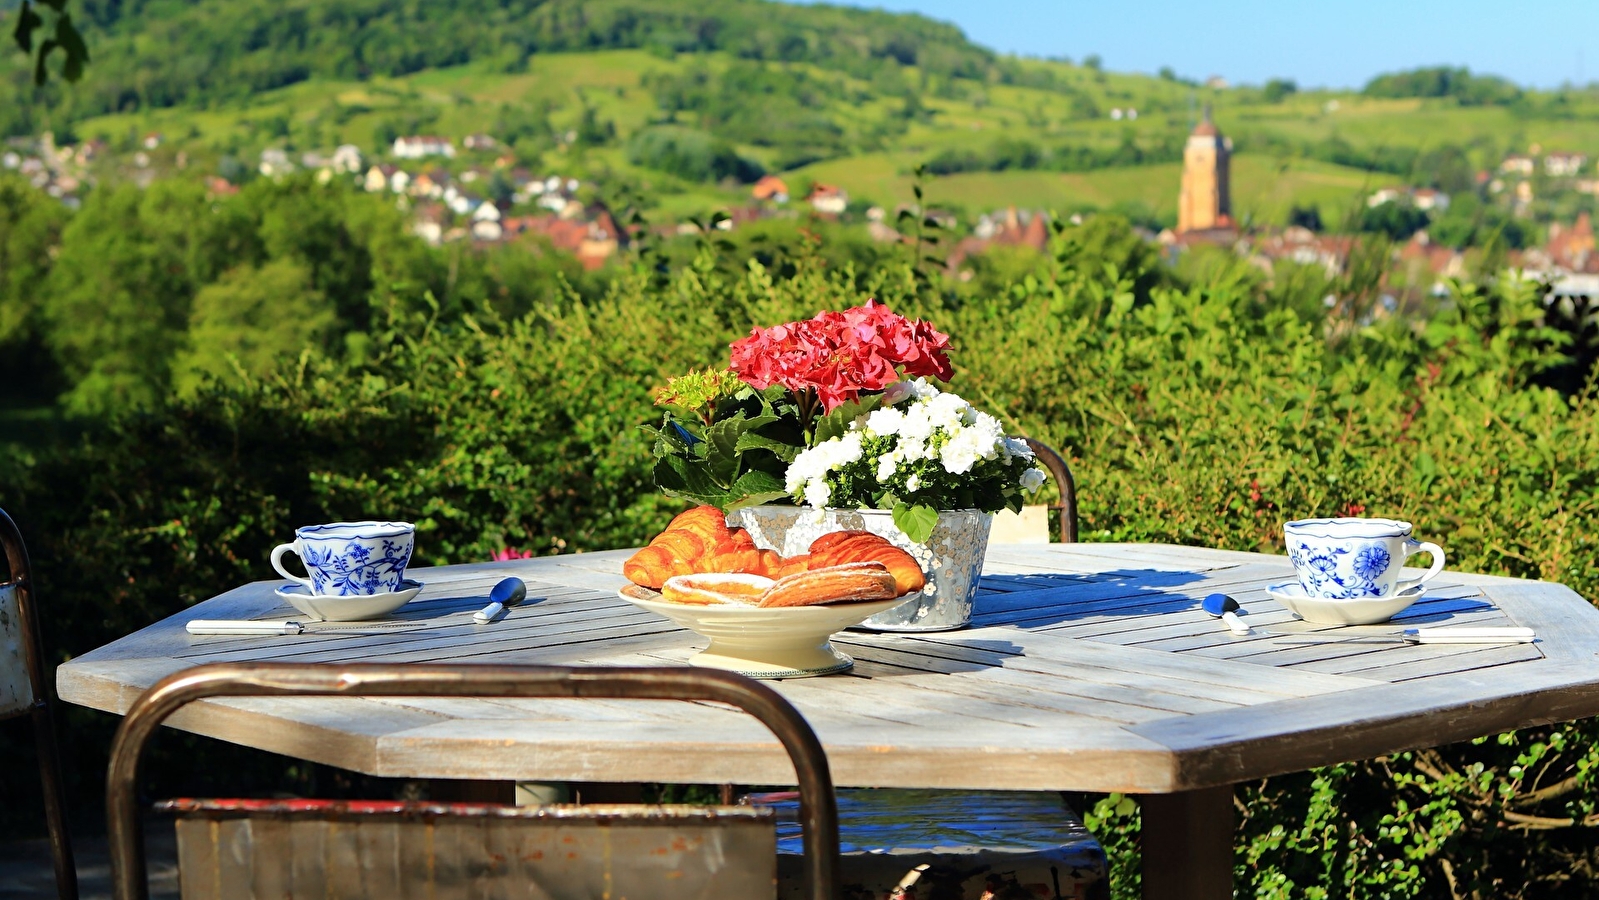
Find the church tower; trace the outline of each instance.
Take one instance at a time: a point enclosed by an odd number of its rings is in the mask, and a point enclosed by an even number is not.
[[[1221,136],[1211,120],[1211,110],[1207,103],[1204,112],[1204,117],[1188,138],[1184,153],[1184,163],[1180,190],[1177,233],[1234,227],[1230,211],[1230,141]]]

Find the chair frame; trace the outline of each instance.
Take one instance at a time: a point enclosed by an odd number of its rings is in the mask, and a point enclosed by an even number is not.
[[[1052,473],[1060,493],[1060,502],[1047,508],[1058,512],[1062,543],[1075,543],[1079,541],[1078,518],[1078,509],[1075,480],[1068,465],[1058,452],[1046,444],[1029,437],[1024,439],[1039,461]]]
[[[29,557],[19,528],[5,510],[0,510],[0,541],[9,569],[11,580],[0,585],[14,588],[17,601],[25,662],[32,698],[26,713],[32,717],[40,769],[46,821],[53,860],[58,894],[62,900],[77,900],[79,893],[75,864],[66,817],[66,807],[56,729],[52,710],[53,682],[48,678],[37,615],[37,596]]]
[[[800,818],[803,826],[806,882],[813,900],[833,900],[838,887],[839,845],[836,799],[825,751],[801,713],[771,687],[736,673],[705,669],[654,667],[564,667],[493,665],[453,665],[221,663],[204,665],[170,675],[149,688],[132,704],[114,738],[107,778],[107,814],[114,900],[146,900],[148,887],[137,795],[139,771],[144,749],[159,726],[183,705],[212,697],[265,696],[387,696],[534,697],[689,700],[727,703],[757,718],[777,737],[793,762],[802,799]]]

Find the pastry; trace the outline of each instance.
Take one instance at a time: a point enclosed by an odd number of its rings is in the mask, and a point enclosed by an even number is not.
[[[776,582],[763,576],[737,573],[701,573],[675,576],[666,580],[662,589],[662,600],[689,605],[732,605],[755,606]]]
[[[894,577],[898,596],[919,591],[925,586],[925,576],[920,565],[913,557],[884,538],[871,532],[855,530],[828,533],[819,537],[810,546],[810,567],[817,568],[862,561],[875,561],[883,564]]]
[[[794,573],[779,579],[760,597],[758,605],[764,608],[791,607],[890,599],[898,596],[895,579],[880,562],[857,562]]]

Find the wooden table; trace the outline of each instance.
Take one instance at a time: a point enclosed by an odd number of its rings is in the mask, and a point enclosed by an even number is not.
[[[842,634],[835,641],[858,661],[850,674],[782,682],[778,688],[809,718],[826,747],[838,785],[1129,792],[1144,795],[1145,897],[1230,898],[1232,878],[1232,787],[1236,782],[1599,713],[1599,611],[1563,585],[1445,572],[1402,618],[1403,624],[1521,624],[1538,630],[1538,644],[1500,646],[1305,641],[1294,633],[1330,631],[1298,621],[1263,594],[1263,586],[1292,578],[1287,558],[1175,546],[1092,544],[992,546],[972,629],[923,635]],[[186,708],[170,724],[201,734],[382,777],[791,784],[793,774],[781,750],[752,719],[715,706],[647,702],[379,699],[219,699]],[[427,587],[401,614],[437,622],[430,628],[373,635],[190,637],[182,627],[191,618],[289,617],[266,582],[240,587],[59,667],[58,688],[63,700],[121,714],[144,688],[175,670],[211,661],[403,661],[647,665],[682,663],[704,640],[615,597],[626,550],[415,571]],[[492,582],[510,573],[528,580],[530,602],[490,627],[469,623]],[[1199,609],[1197,599],[1215,590],[1237,596],[1255,633],[1237,637]],[[1345,635],[1395,632],[1393,625],[1329,630]]]

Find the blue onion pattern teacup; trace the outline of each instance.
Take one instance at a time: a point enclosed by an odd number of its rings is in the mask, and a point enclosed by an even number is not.
[[[271,564],[280,575],[305,587],[315,596],[374,595],[398,590],[414,547],[415,527],[410,523],[370,521],[309,526],[296,529],[296,541],[277,546],[271,553]],[[285,570],[282,557],[289,552],[295,553],[305,566],[309,579]]]
[[[1283,527],[1289,555],[1296,570],[1299,583],[1310,597],[1330,599],[1382,598],[1426,582],[1441,572],[1445,565],[1445,553],[1438,544],[1421,542],[1412,537],[1412,525],[1408,522],[1377,518],[1323,518],[1291,521]],[[1418,552],[1428,553],[1432,558],[1431,568],[1421,578],[1400,580],[1399,573],[1407,557]]]

